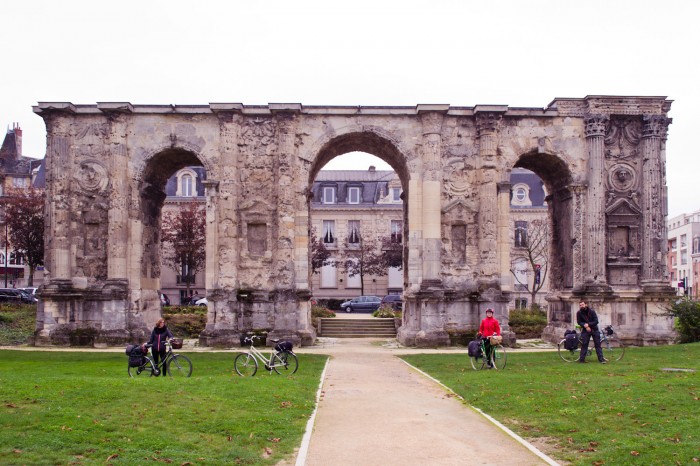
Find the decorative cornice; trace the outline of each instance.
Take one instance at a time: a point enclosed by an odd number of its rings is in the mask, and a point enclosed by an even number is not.
[[[482,112],[475,112],[475,115],[477,131],[477,137],[481,137],[487,135],[492,134],[497,132],[501,124],[503,112],[490,111]]]

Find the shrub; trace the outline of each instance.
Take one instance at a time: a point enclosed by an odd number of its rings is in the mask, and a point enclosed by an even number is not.
[[[33,336],[36,325],[36,320],[37,306],[34,304],[24,304],[4,303],[0,305],[0,345],[15,345],[28,343]]]
[[[515,310],[510,311],[509,320],[509,324],[511,328],[516,334],[518,338],[539,338],[547,324],[547,315],[545,311],[540,309],[539,306],[533,306],[532,308]]]
[[[311,311],[312,319],[312,325],[317,328],[318,324],[318,318],[333,318],[337,315],[332,311],[320,305],[312,305]]]
[[[392,318],[396,317],[396,313],[390,304],[382,304],[377,310],[373,312],[372,316],[379,318]]]
[[[175,337],[182,338],[198,338],[200,334],[205,328],[207,318],[206,313],[202,314],[190,313],[164,313],[163,316],[168,327]]]
[[[664,315],[674,317],[675,321],[674,325],[679,334],[679,339],[680,343],[700,342],[700,302],[693,301],[688,298],[684,298],[676,302],[668,309]]]

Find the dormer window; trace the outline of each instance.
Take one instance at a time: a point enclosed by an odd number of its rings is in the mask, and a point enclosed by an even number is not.
[[[349,187],[348,190],[347,198],[347,202],[350,204],[359,204],[360,202],[360,195],[361,191],[359,187]]]
[[[326,186],[322,188],[322,203],[325,204],[335,204],[336,202],[336,188],[332,186]]]
[[[527,184],[523,183],[519,183],[513,186],[512,191],[511,204],[514,206],[532,206],[532,202],[529,197],[530,188]]]
[[[392,201],[397,202],[401,202],[401,197],[400,199],[401,193],[401,188],[391,188]]]
[[[196,185],[197,173],[192,170],[187,168],[179,171],[176,176],[177,178],[177,183],[176,196],[181,197],[196,197]]]

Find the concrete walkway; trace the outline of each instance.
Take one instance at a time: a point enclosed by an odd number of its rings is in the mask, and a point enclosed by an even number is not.
[[[503,465],[514,466],[556,464],[535,449],[529,450],[485,417],[468,406],[440,385],[397,358],[397,354],[410,351],[387,348],[381,345],[382,340],[370,339],[339,339],[325,342],[319,347],[299,349],[299,353],[331,354],[326,370],[312,432],[300,449],[296,464],[310,466],[345,465]]]

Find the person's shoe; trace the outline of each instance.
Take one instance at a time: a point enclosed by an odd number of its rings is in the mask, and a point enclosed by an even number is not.
[[[607,364],[608,362],[608,360],[607,359],[604,359],[599,361],[601,364]]]

